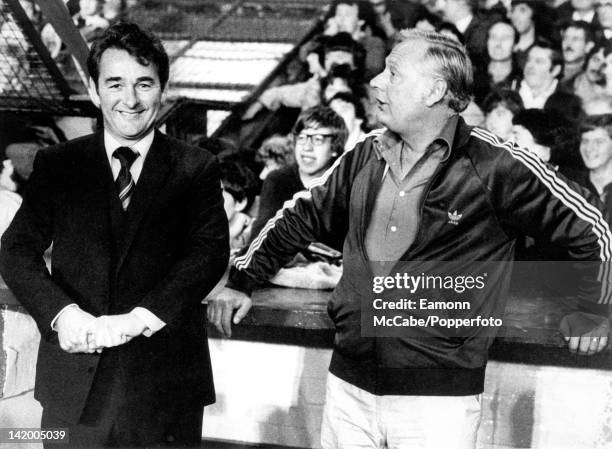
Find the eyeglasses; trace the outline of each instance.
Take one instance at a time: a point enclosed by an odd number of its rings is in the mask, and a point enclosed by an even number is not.
[[[603,0],[595,3],[595,7],[597,8],[607,6],[612,6],[612,1],[608,0],[609,1]]]
[[[333,134],[306,134],[302,133],[296,136],[296,143],[300,145],[306,145],[307,142],[310,141],[313,147],[322,147],[325,143],[327,138],[333,136]]]

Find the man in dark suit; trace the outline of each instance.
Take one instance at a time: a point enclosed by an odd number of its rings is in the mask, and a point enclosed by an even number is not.
[[[592,25],[596,29],[600,27],[596,12],[596,0],[567,0],[556,8],[558,26],[571,21],[584,21]]]
[[[154,446],[171,442],[171,447],[200,446],[203,406],[215,401],[202,300],[222,276],[228,261],[228,227],[224,209],[217,165],[212,154],[168,137],[153,129],[168,75],[168,58],[159,40],[131,23],[119,23],[109,28],[92,46],[88,61],[91,99],[102,112],[104,131],[38,152],[21,209],[1,241],[0,269],[7,284],[36,321],[42,336],[39,349],[35,394],[43,407],[42,428],[68,428],[71,447]],[[52,244],[51,273],[46,269],[43,253]]]
[[[478,13],[478,0],[440,0],[435,3],[436,12],[445,20],[453,24],[462,35],[470,57],[475,67],[481,66],[486,59],[487,40],[489,23],[489,18]]]

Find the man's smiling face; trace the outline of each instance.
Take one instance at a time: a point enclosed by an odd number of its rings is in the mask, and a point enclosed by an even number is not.
[[[97,86],[91,80],[90,91],[90,96],[93,102],[102,112],[105,130],[124,145],[128,146],[138,141],[152,129],[161,105],[162,88],[157,70],[153,64],[143,65],[134,57],[124,50],[109,47],[102,55],[99,65],[99,74]]]

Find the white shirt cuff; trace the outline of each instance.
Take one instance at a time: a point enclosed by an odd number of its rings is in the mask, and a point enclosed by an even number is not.
[[[162,329],[166,324],[166,323],[159,319],[157,316],[147,309],[142,307],[136,307],[131,312],[142,321],[146,324],[146,328],[143,332],[143,336],[150,337],[156,332]]]
[[[55,325],[57,321],[61,314],[69,308],[73,307],[77,307],[78,309],[78,305],[75,303],[73,303],[66,306],[59,311],[54,318],[51,323],[51,329],[55,331]]]

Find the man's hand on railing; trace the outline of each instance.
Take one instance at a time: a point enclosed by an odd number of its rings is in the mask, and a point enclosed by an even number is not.
[[[232,334],[231,329],[232,324],[239,324],[242,319],[246,316],[252,305],[252,301],[249,296],[239,291],[226,287],[214,297],[208,299],[207,316],[209,321],[216,327],[218,331],[226,337],[231,337]]]
[[[560,325],[560,329],[571,353],[582,355],[592,355],[601,351],[607,346],[610,327],[609,320],[605,317],[588,313],[580,312],[576,312],[567,315],[562,318]]]

